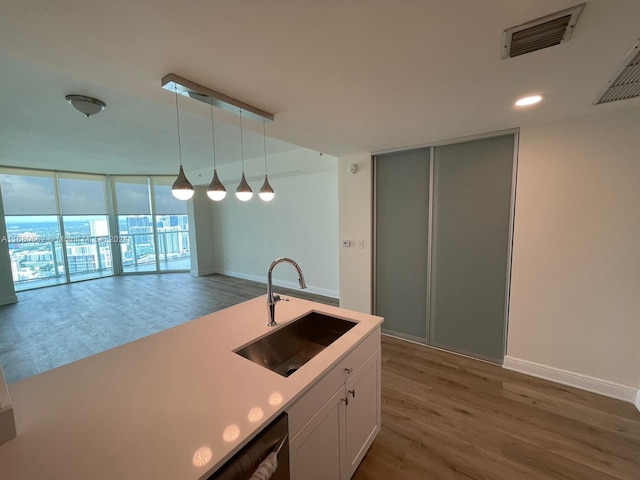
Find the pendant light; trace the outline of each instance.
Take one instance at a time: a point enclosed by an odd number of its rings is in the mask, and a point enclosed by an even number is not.
[[[265,179],[263,184],[259,192],[259,196],[262,200],[267,202],[272,200],[276,194],[268,181],[267,166],[267,161],[266,138],[266,122],[263,118],[263,136],[264,150],[265,172]]]
[[[208,187],[207,194],[210,199],[214,201],[219,201],[225,198],[226,194],[226,189],[219,180],[216,168],[215,161],[215,132],[213,110],[213,104],[211,100],[210,104],[211,114],[212,134],[213,156],[213,179]]]
[[[236,196],[239,200],[243,201],[247,201],[251,199],[253,195],[253,191],[245,179],[244,166],[243,134],[242,110],[240,110],[240,125],[241,147],[242,174],[241,181],[239,185],[236,190]]]
[[[181,152],[180,127],[178,104],[178,100],[177,87],[174,86],[175,95],[178,141],[179,159],[180,164],[178,177],[172,186],[172,195],[179,200],[188,200],[193,197],[194,193],[193,185],[189,182],[184,173]]]

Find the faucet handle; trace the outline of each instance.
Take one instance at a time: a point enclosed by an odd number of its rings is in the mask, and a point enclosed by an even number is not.
[[[286,301],[286,302],[290,301],[288,298],[282,297],[278,294],[274,294],[273,296],[273,300],[274,304],[280,301]]]

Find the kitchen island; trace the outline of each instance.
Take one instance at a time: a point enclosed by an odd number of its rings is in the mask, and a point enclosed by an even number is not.
[[[283,326],[313,310],[353,321],[357,324],[289,377],[283,377],[233,352],[239,348],[275,330],[266,326],[266,300],[263,296],[10,385],[18,436],[0,446],[0,472],[3,480],[50,479],[204,479],[212,473],[283,411],[290,411],[290,422],[305,415],[320,402],[311,391],[325,382],[351,352],[366,341],[379,351],[379,331],[382,318],[294,298],[278,305],[276,320]]]

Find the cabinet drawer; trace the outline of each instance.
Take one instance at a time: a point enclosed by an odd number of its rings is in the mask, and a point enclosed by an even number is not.
[[[372,332],[352,351],[343,358],[325,375],[312,385],[308,391],[290,407],[287,410],[289,417],[289,434],[291,438],[314,416],[340,387],[344,385],[347,380],[356,373],[359,368],[380,348],[380,329],[378,328]]]

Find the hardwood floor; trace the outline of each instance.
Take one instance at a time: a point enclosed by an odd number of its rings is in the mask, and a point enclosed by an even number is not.
[[[561,479],[589,480],[640,479],[640,412],[631,404],[509,371],[497,366],[383,336],[382,353],[382,429],[352,480],[426,479],[441,480],[457,479],[510,480],[528,479],[537,480]]]
[[[17,293],[19,302],[12,305],[0,306],[0,363],[3,367],[6,379],[10,383],[183,323],[256,297],[266,293],[266,286],[260,283],[219,275],[196,277],[186,273],[117,276]],[[337,305],[339,301],[335,299],[277,287],[275,291],[292,296]]]
[[[383,336],[382,355],[382,430],[354,476],[354,480],[402,480],[421,479],[444,480],[556,480],[640,480],[640,413],[630,404],[508,371],[498,366]],[[115,277],[18,293],[20,303],[0,307],[0,361],[10,382],[35,374],[264,294],[264,284],[216,275],[196,278],[188,274],[165,274]],[[337,300],[278,288],[279,292],[336,305]]]

